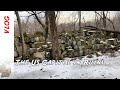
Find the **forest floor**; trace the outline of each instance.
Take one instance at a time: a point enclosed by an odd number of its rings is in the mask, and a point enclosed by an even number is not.
[[[44,65],[47,63],[41,63],[37,65],[32,65],[32,63],[26,64],[27,65],[19,64],[14,63],[14,69],[10,77],[9,76],[8,78],[23,79],[120,79],[120,55],[119,55],[116,57],[111,57],[107,55],[96,57],[95,55],[93,58],[89,58],[85,57],[80,60],[77,57],[77,60],[70,61],[68,64],[60,64],[60,63],[49,65]],[[90,63],[86,62],[84,63],[80,63],[80,61],[86,61],[84,60],[101,61],[98,63]],[[68,61],[72,59],[71,58],[67,58],[64,60]],[[5,76],[3,79],[8,79]],[[75,61],[79,62],[75,64]]]

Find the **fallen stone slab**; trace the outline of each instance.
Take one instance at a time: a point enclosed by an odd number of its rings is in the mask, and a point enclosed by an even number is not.
[[[4,70],[2,73],[1,77],[9,77],[11,73],[11,68],[7,68],[9,69]]]

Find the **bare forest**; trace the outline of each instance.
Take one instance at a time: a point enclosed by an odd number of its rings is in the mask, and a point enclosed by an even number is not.
[[[92,54],[97,54],[97,52],[101,52],[102,54],[107,53],[107,51],[111,53],[115,50],[119,50],[120,46],[120,40],[119,42],[120,36],[120,12],[118,11],[113,11],[115,16],[111,16],[111,12],[109,11],[92,11],[92,12],[94,16],[91,21],[87,21],[85,17],[82,14],[82,12],[91,12],[91,11],[74,11],[68,16],[68,18],[72,18],[72,20],[66,19],[69,21],[67,22],[66,23],[64,19],[62,23],[62,21],[60,18],[61,13],[65,11],[24,11],[24,12],[28,14],[25,16],[21,16],[18,14],[22,12],[22,11],[15,11],[16,18],[15,23],[15,55],[15,59],[38,59],[53,59],[57,60],[62,59],[65,57],[81,57],[85,55],[89,55],[92,56]],[[104,48],[101,50],[102,46]],[[105,45],[102,43],[106,43]]]

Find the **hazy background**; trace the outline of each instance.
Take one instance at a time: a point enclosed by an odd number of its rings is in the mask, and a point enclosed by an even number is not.
[[[60,14],[58,15],[59,19],[59,25],[61,23],[65,23],[72,22],[73,21],[73,17],[76,18],[78,18],[78,11],[60,11]],[[83,17],[86,21],[90,21],[94,20],[95,16],[95,15],[94,11],[82,11],[81,14],[81,18],[83,19]],[[30,15],[26,12],[24,11],[19,13],[22,19],[25,20],[26,20],[26,17],[23,16],[27,16]],[[109,15],[111,18],[115,16],[116,12],[117,11],[109,11],[108,17]],[[32,20],[33,17],[29,18]],[[15,22],[16,20],[16,15],[15,17]],[[83,20],[82,20],[82,21],[83,21]]]
[[[57,15],[57,21],[56,19],[57,24],[58,32],[60,32],[64,30],[67,31],[75,30],[76,29],[77,31],[78,27],[78,11],[59,11],[59,13]],[[23,31],[30,33],[35,31],[39,31],[44,32],[44,31],[41,26],[36,19],[32,18],[34,17],[32,16],[29,18],[27,24],[26,21],[27,19],[30,14],[28,12],[24,11],[19,11],[20,17],[22,22],[22,26],[24,30]],[[81,11],[81,19],[82,25],[83,27],[86,23],[86,25],[90,25],[94,26],[95,24],[95,11]],[[107,17],[111,20],[113,21],[114,19],[114,24],[117,30],[118,28],[118,31],[120,27],[119,23],[120,25],[120,19],[117,17],[120,16],[120,12],[118,11],[108,11]],[[19,33],[18,26],[16,22],[16,15],[14,15],[15,19],[15,34],[18,33]],[[40,13],[38,17],[40,18],[43,23],[45,23],[44,21],[45,17],[44,19],[44,13]],[[112,26],[110,22],[108,21],[107,20],[108,29],[112,29]],[[102,21],[100,21],[101,27],[102,25]],[[96,11],[99,13],[102,11]],[[75,27],[74,25],[75,23]]]

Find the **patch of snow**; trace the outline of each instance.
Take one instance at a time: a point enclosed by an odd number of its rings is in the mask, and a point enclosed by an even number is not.
[[[51,42],[47,42],[47,44],[51,44]]]
[[[97,52],[98,55],[102,56],[102,53],[101,52]]]
[[[48,46],[46,45],[41,45],[46,48]]]
[[[64,34],[67,35],[67,33]]]
[[[75,49],[68,49],[69,51],[73,51]]]
[[[83,32],[84,32],[88,30],[83,30]]]
[[[115,46],[111,45],[111,48],[115,48]]]
[[[82,39],[80,39],[80,41],[85,41]]]
[[[107,44],[107,42],[101,41],[100,42],[100,43],[105,44]]]
[[[116,40],[113,38],[109,39],[107,40]]]
[[[120,52],[120,48],[118,51]]]
[[[93,58],[87,58],[86,56],[80,61],[89,60],[103,60],[104,62],[103,64],[95,65],[81,65],[77,64],[73,65],[72,64],[64,65],[60,64],[56,65],[45,65],[45,66],[41,63],[38,65],[31,65],[31,63],[30,63],[27,65],[15,65],[14,76],[13,78],[18,79],[110,79],[119,78],[120,80],[120,56],[114,57],[104,56],[106,55],[98,57],[96,57],[95,54]],[[66,58],[64,59],[69,61],[72,58]],[[72,63],[75,61],[70,61],[70,63]],[[79,60],[78,58],[75,60]]]

